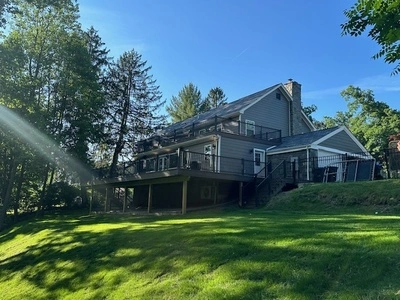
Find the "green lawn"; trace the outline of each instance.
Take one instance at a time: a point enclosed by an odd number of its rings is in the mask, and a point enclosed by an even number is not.
[[[11,229],[0,234],[0,299],[7,299],[352,299],[400,299],[400,216],[393,212],[356,211],[347,207],[321,210],[310,207],[294,210],[285,210],[272,207],[263,209],[251,210],[231,208],[193,213],[183,216],[157,216],[145,217],[122,215],[48,215],[40,219],[21,223]],[[308,192],[303,188],[299,193]]]

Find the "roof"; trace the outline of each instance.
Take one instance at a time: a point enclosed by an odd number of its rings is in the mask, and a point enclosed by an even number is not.
[[[297,148],[302,148],[310,145],[318,141],[337,130],[341,127],[337,126],[331,128],[319,130],[297,135],[282,137],[282,142],[278,145],[270,150],[269,152],[276,152],[281,151],[286,149]]]
[[[184,128],[192,125],[192,123],[201,123],[206,122],[216,116],[221,117],[229,117],[236,113],[239,114],[240,111],[246,108],[253,103],[256,102],[280,86],[282,84],[277,84],[270,87],[260,91],[234,101],[222,106],[213,109],[190,118],[173,124],[164,129],[164,131],[168,132]]]

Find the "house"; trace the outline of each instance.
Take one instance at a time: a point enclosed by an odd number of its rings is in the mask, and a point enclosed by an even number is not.
[[[267,196],[274,190],[280,190],[288,181],[321,181],[327,178],[338,180],[348,179],[348,168],[341,165],[350,157],[356,161],[372,159],[366,150],[346,127],[338,127],[317,131],[301,108],[301,85],[290,79],[287,83],[275,85],[222,106],[167,127],[148,139],[138,142],[135,150],[137,154],[134,162],[125,163],[121,168],[119,177],[100,180],[95,183],[96,189],[105,189],[107,195],[113,194],[107,189],[123,189],[124,200],[117,198],[116,202],[123,203],[123,211],[129,206],[146,208],[149,212],[153,209],[171,209],[178,208],[184,213],[190,208],[221,203],[232,200],[242,204],[251,198],[257,202],[260,197]],[[106,196],[104,203],[104,210],[111,209],[115,197]],[[334,161],[321,160],[323,157],[334,157]],[[254,195],[259,190],[265,192]],[[352,166],[352,172],[358,173]]]

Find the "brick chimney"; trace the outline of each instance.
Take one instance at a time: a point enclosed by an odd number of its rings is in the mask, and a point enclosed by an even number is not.
[[[302,123],[302,115],[301,113],[302,109],[301,100],[301,84],[300,84],[292,79],[288,79],[288,82],[284,84],[284,85],[288,92],[292,97],[293,101],[290,105],[290,135],[302,134],[301,128],[303,128]]]

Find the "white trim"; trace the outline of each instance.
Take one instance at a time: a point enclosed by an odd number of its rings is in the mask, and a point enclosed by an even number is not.
[[[308,127],[313,131],[316,131],[317,130],[313,123],[312,123],[306,115],[303,110],[303,107],[301,111],[302,115],[302,118],[305,122]]]
[[[243,114],[239,113],[239,120],[238,118],[239,122],[238,124],[239,126],[239,135],[243,134],[242,133],[243,128],[242,127],[242,115]]]
[[[320,150],[330,152],[337,154],[346,154],[361,158],[373,159],[373,157],[367,152],[366,151],[367,155],[365,156],[358,153],[349,152],[335,149],[333,148],[322,146],[318,146],[317,145],[316,150]]]
[[[296,147],[286,148],[280,151],[272,152],[266,154],[268,155],[273,155],[287,153],[292,152],[299,151],[307,149],[307,147],[313,148],[312,145],[310,145],[306,146]]]
[[[169,169],[169,154],[164,154],[159,156],[158,157],[157,167],[157,171],[164,171]],[[164,167],[160,168],[160,160],[164,160],[165,158],[165,164],[163,161],[163,166]]]
[[[319,150],[333,153],[334,154],[345,154],[350,152],[348,152],[344,151],[333,148],[323,146],[319,146],[319,145],[314,149],[319,151]]]
[[[260,169],[257,173],[260,171],[262,170],[262,165],[263,162],[264,164],[264,168],[266,164],[266,158],[265,151],[264,149],[254,148],[253,149],[253,153],[254,169],[254,174],[256,174],[255,170],[256,168],[256,159],[255,157],[256,151],[261,152],[263,153],[261,158],[260,161],[260,166],[261,170]]]
[[[330,133],[318,140],[313,143],[314,144],[319,144],[330,138],[335,135],[343,131],[350,137],[355,144],[359,147],[361,152],[369,153],[366,149],[357,139],[347,128],[346,126],[340,126],[338,129]]]
[[[248,136],[248,126],[252,126],[253,128],[253,135],[257,134],[256,133],[256,122],[252,120],[246,119],[245,122],[245,135]]]
[[[276,145],[269,147],[266,149],[266,153],[267,152],[272,149],[276,147]]]
[[[221,137],[219,134],[217,137],[216,143],[217,141],[217,155],[218,159],[217,164],[217,171],[219,174],[220,170],[220,166],[221,152]]]
[[[318,144],[325,141],[326,140],[332,137],[341,131],[342,131],[342,127],[338,127],[338,128],[326,135],[322,137],[318,140],[317,140],[312,144]]]

